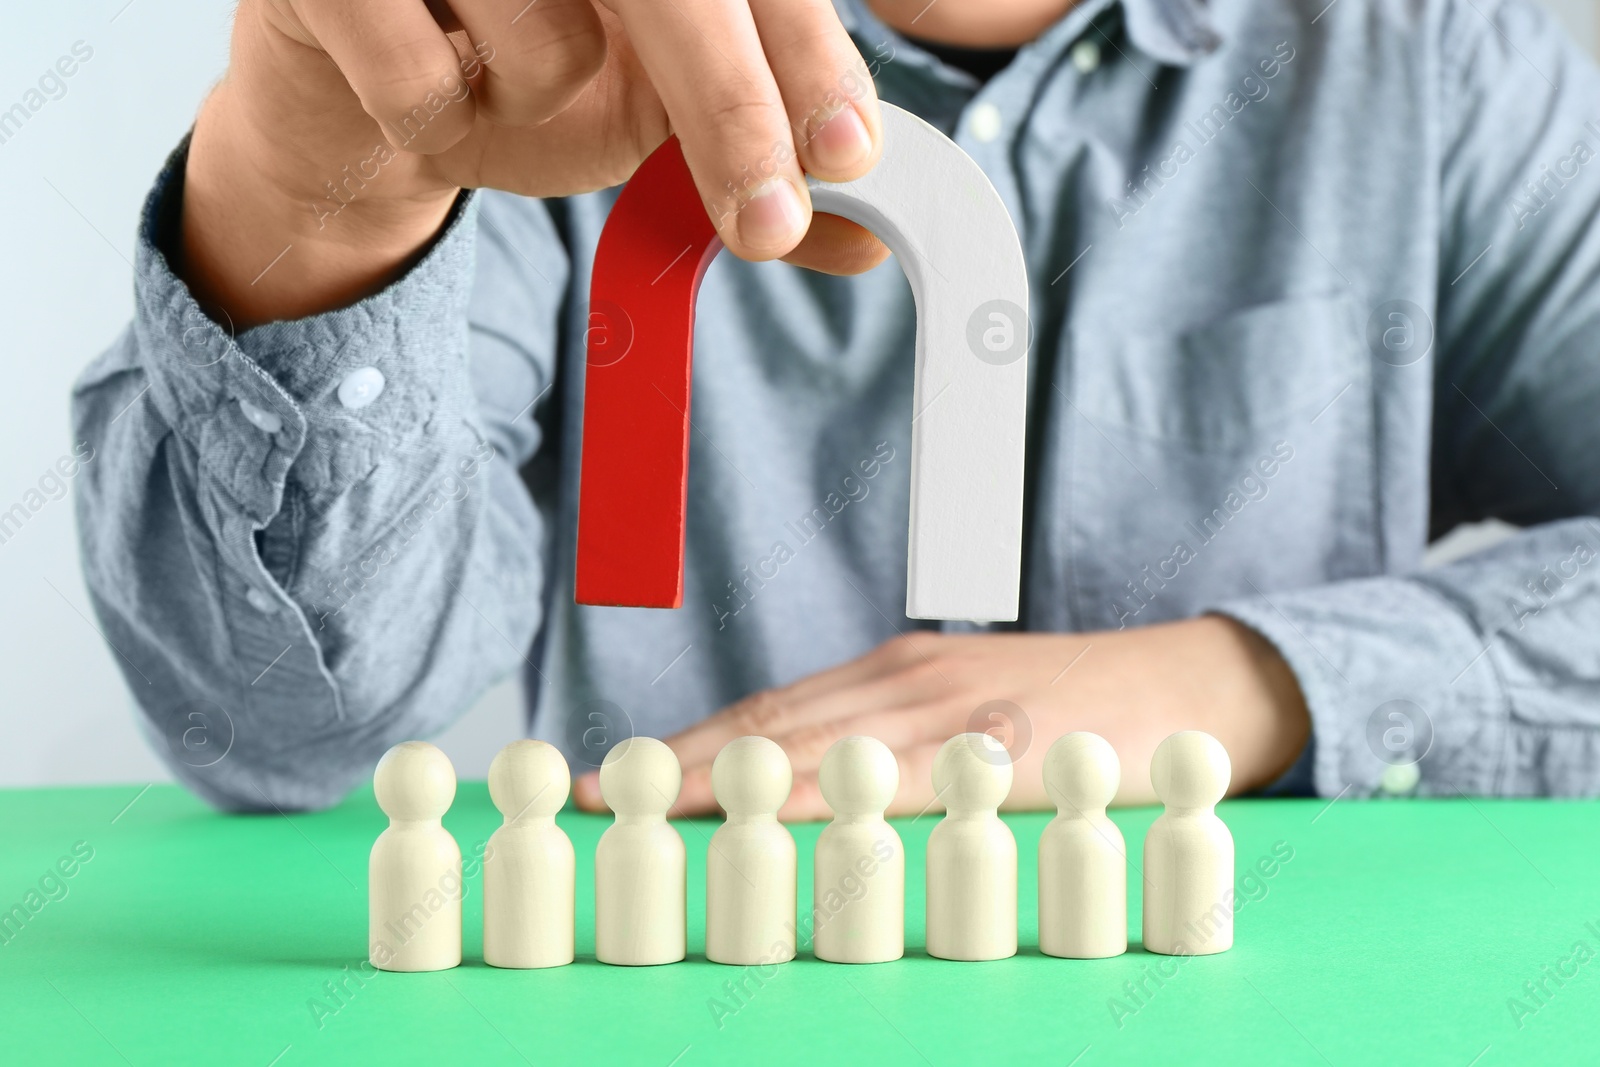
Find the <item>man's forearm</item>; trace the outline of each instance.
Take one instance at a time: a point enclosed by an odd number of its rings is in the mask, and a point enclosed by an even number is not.
[[[516,469],[541,443],[536,426],[513,428],[475,403],[467,345],[477,206],[464,204],[419,263],[368,309],[335,312],[228,340],[220,325],[207,321],[157,249],[158,219],[176,210],[182,152],[174,156],[147,205],[136,261],[135,326],[79,381],[72,406],[76,433],[98,453],[75,479],[87,586],[158,748],[187,783],[219,806],[299,808],[331,804],[396,740],[437,730],[519,659],[541,615],[541,525]],[[528,307],[527,323],[551,324],[564,287],[562,251],[553,238],[539,253],[557,284]],[[529,375],[536,392],[554,371],[547,335]],[[368,391],[352,399],[340,385],[360,373]]]

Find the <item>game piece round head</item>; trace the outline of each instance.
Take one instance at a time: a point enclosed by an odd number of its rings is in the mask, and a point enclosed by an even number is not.
[[[1223,798],[1231,778],[1231,764],[1225,748],[1212,735],[1199,731],[1182,731],[1169,736],[1157,748],[1152,758],[1150,770],[1151,785],[1158,798],[1169,808],[1200,808],[1212,806]]]
[[[954,736],[943,745],[933,761],[932,778],[936,795],[949,812],[963,812],[997,808],[1009,793],[1013,779],[1013,768],[1005,747],[989,734],[967,733]]]
[[[665,815],[678,798],[682,777],[681,766],[675,754],[664,742],[653,738],[637,736],[623,739],[607,753],[599,773],[599,784],[603,801],[618,815]]]
[[[899,785],[899,768],[893,753],[885,744],[875,738],[857,735],[839,739],[824,754],[818,772],[818,785],[824,800],[835,814],[843,816],[880,815],[892,801]]]
[[[407,821],[440,819],[449,808],[456,792],[456,775],[449,758],[434,745],[421,741],[407,741],[396,745],[387,751],[378,763],[374,773],[374,789],[378,806],[392,819]]]
[[[776,742],[763,736],[744,736],[728,742],[715,757],[711,774],[711,785],[716,802],[730,815],[776,814],[788,797],[792,786],[792,770],[788,757]]]
[[[540,740],[520,739],[507,744],[494,758],[488,772],[488,782],[491,798],[499,811],[509,819],[553,816],[565,803],[570,787],[570,774],[565,758],[553,745]]]
[[[1120,765],[1115,750],[1101,736],[1088,732],[1073,732],[1060,737],[1046,753],[1043,771],[1043,780],[1047,793],[1062,815],[1071,815],[1104,808],[1112,801],[1120,782]]]

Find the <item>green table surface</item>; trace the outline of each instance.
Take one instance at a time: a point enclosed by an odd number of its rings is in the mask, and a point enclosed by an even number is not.
[[[592,853],[607,820],[569,812],[560,816],[578,854],[578,961],[541,972],[496,970],[481,964],[481,879],[468,878],[463,966],[453,971],[346,978],[365,960],[367,853],[385,822],[367,791],[329,812],[303,815],[220,816],[174,786],[0,791],[0,911],[21,904],[29,918],[0,930],[0,1063],[97,1064],[634,1064],[687,1067],[703,1064],[1162,1064],[1562,1064],[1600,1061],[1600,903],[1595,804],[1534,801],[1234,801],[1218,809],[1235,835],[1241,891],[1232,952],[1183,960],[1146,954],[1137,944],[1142,840],[1156,809],[1114,812],[1130,846],[1130,952],[1118,958],[1087,962],[1043,957],[1036,948],[1035,849],[1046,815],[1006,816],[1019,841],[1021,954],[1006,961],[959,964],[923,953],[923,847],[937,815],[896,822],[907,846],[907,958],[890,964],[841,967],[802,955],[760,981],[703,959],[704,858],[713,821],[678,822],[689,851],[689,960],[665,967],[604,967],[593,960]],[[446,823],[469,855],[499,823],[482,783],[463,783]],[[810,857],[820,823],[793,826],[801,857],[800,909],[810,909]],[[725,983],[745,979],[747,993],[730,998]],[[333,999],[326,984],[343,979],[348,991]]]

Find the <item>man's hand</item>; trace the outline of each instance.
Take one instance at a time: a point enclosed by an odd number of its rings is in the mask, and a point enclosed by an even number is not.
[[[381,4],[326,0],[242,0],[236,12],[229,71],[198,116],[186,173],[181,273],[207,309],[237,327],[339,307],[379,288],[403,271],[436,233],[460,188],[489,187],[540,197],[576,194],[621,183],[671,132],[678,135],[708,212],[726,246],[744,259],[784,258],[837,273],[863,271],[887,254],[862,228],[830,215],[813,224],[803,172],[841,182],[864,175],[882,150],[879,114],[871,79],[828,0],[407,0]]]
[[[727,740],[752,733],[780,742],[794,764],[794,790],[780,815],[788,820],[821,819],[830,815],[817,787],[816,773],[824,752],[840,737],[861,734],[877,737],[897,753],[901,783],[889,815],[911,815],[940,809],[930,781],[933,758],[946,739],[961,732],[991,732],[1012,750],[1016,775],[1006,808],[1020,810],[1049,808],[1040,773],[1045,752],[1060,735],[1081,729],[1102,735],[1115,747],[1123,766],[1118,804],[1153,803],[1147,768],[1158,742],[1179,729],[1201,729],[1216,736],[1228,750],[1233,765],[1232,793],[1262,788],[1284,772],[1302,750],[1309,733],[1309,718],[1291,670],[1263,638],[1229,619],[1207,616],[1134,630],[1088,634],[945,635],[919,632],[892,640],[859,659],[775,690],[754,694],[667,741],[683,762],[684,780],[676,812],[696,816],[717,810],[710,786],[711,763]],[[593,773],[575,783],[574,798],[583,810],[604,810]]]

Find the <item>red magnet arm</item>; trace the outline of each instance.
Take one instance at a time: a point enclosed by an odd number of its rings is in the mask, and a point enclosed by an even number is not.
[[[577,546],[575,598],[579,604],[671,608],[682,604],[694,310],[701,278],[722,245],[700,199],[677,139],[672,137],[644,161],[615,202],[599,240],[591,280]]]

